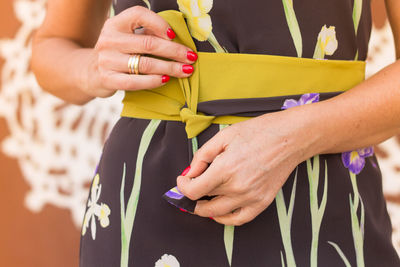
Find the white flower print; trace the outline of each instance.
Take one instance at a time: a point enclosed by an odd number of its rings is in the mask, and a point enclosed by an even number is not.
[[[88,208],[84,217],[82,229],[82,235],[85,235],[90,222],[91,233],[92,239],[95,240],[96,236],[96,223],[95,218],[97,216],[101,226],[104,228],[110,224],[109,217],[111,211],[108,205],[103,203],[99,204],[97,203],[99,199],[101,192],[101,186],[99,183],[99,175],[97,174],[94,178],[91,189],[91,193],[90,198],[87,205]]]
[[[172,255],[165,254],[155,263],[155,267],[180,267],[180,265],[177,259]]]
[[[337,50],[338,46],[338,40],[337,42],[335,27],[331,25],[328,29],[325,24],[321,30],[318,36],[317,44],[315,50],[313,58],[316,59],[324,59],[325,55],[333,55],[336,50]]]

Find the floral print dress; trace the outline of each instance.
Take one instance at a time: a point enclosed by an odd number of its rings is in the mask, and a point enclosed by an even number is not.
[[[400,260],[391,242],[391,226],[382,192],[381,174],[372,147],[358,149],[337,154],[317,155],[298,165],[269,207],[251,222],[239,227],[221,225],[207,218],[199,217],[183,211],[193,211],[195,203],[182,195],[176,187],[176,178],[190,162],[196,149],[227,125],[213,125],[191,140],[187,139],[183,123],[174,121],[150,120],[121,117],[108,138],[91,186],[81,234],[80,267],[119,266],[193,267],[310,266],[358,266],[400,266]],[[365,60],[371,25],[369,0],[276,0],[272,1],[214,0],[114,0],[112,11],[115,15],[134,5],[146,6],[156,12],[170,9],[182,11],[198,51],[222,53],[249,53],[311,58],[318,60],[340,59],[345,60]],[[259,99],[216,100],[207,106],[208,112],[220,113],[234,105],[252,116],[322,101],[335,95],[311,93],[297,96],[277,97],[264,103]],[[264,108],[255,111],[251,108],[255,103]],[[198,109],[206,108],[199,102]]]

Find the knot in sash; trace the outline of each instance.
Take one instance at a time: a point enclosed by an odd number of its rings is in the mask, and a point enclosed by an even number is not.
[[[188,138],[192,138],[196,136],[212,124],[231,124],[250,119],[251,117],[231,115],[237,113],[234,107],[229,114],[210,116],[198,111],[198,104],[211,101],[220,100],[239,100],[255,98],[283,97],[291,95],[300,95],[308,93],[321,93],[342,92],[352,88],[365,79],[365,62],[361,61],[335,60],[320,60],[271,55],[230,53],[218,53],[198,52],[189,31],[182,13],[174,10],[167,10],[159,13],[169,24],[176,34],[174,41],[183,44],[198,53],[198,59],[193,65],[195,70],[189,78],[173,78],[167,83],[160,87],[150,90],[126,91],[121,116],[136,118],[178,121],[185,123],[185,128]]]
[[[183,108],[180,112],[180,116],[182,120],[186,125],[185,129],[188,134],[188,136],[196,136],[205,129],[209,127],[212,123],[216,116],[212,116],[204,115],[198,113],[194,113],[191,109],[187,108]]]

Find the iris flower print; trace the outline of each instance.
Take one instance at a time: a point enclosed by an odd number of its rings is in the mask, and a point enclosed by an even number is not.
[[[82,235],[85,235],[90,222],[91,233],[92,239],[95,240],[96,236],[96,223],[95,218],[96,220],[96,215],[100,223],[101,227],[105,228],[110,224],[109,217],[111,211],[108,205],[103,203],[99,204],[97,203],[100,197],[101,191],[101,186],[99,183],[99,174],[96,174],[93,181],[91,189],[91,193],[90,198],[87,205],[88,208],[85,214],[84,219],[82,230]]]
[[[173,188],[166,193],[164,194],[170,198],[177,199],[182,199],[184,196],[179,190],[177,187],[175,187]]]
[[[155,267],[180,267],[180,264],[176,258],[172,255],[165,254],[155,263]]]
[[[208,13],[212,8],[213,0],[178,0],[177,2],[180,10],[184,15],[187,20],[188,25],[191,35],[195,38],[200,41],[206,41],[209,37],[212,31],[212,23],[211,18]]]
[[[330,55],[329,56],[334,54],[338,47],[338,40],[337,42],[335,27],[331,25],[328,29],[325,24],[321,30],[318,36],[317,42],[313,58],[316,59],[324,59],[326,55]]]
[[[372,156],[374,152],[373,147],[366,147],[368,148],[364,148],[353,151],[350,151],[342,153],[342,161],[345,167],[349,169],[352,173],[357,175],[361,172],[365,165],[365,158],[368,157]]]
[[[302,105],[314,103],[319,101],[319,99],[320,95],[317,93],[308,93],[302,95],[299,100],[290,99],[286,99],[281,109],[285,110],[293,107]]]
[[[183,14],[187,21],[188,26],[191,36],[199,41],[208,41],[214,48],[216,52],[227,52],[220,45],[212,32],[212,21],[210,15],[208,14],[211,10],[213,5],[213,0],[177,0],[178,5],[179,9]]]

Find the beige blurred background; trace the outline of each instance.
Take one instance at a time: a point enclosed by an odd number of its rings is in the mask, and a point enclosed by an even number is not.
[[[105,100],[96,100],[83,107],[71,106],[43,92],[38,86],[29,68],[31,36],[44,17],[46,0],[1,0],[0,5],[0,199],[1,206],[0,235],[0,266],[15,267],[69,267],[78,266],[80,227],[86,201],[88,185],[92,176],[104,142],[120,111],[121,93]],[[392,220],[394,230],[393,241],[400,253],[400,138],[392,138],[376,148],[384,178],[384,190]],[[392,35],[386,17],[383,0],[372,0],[373,19],[374,21],[368,60],[367,75],[371,75],[386,65],[394,61],[394,51]]]

